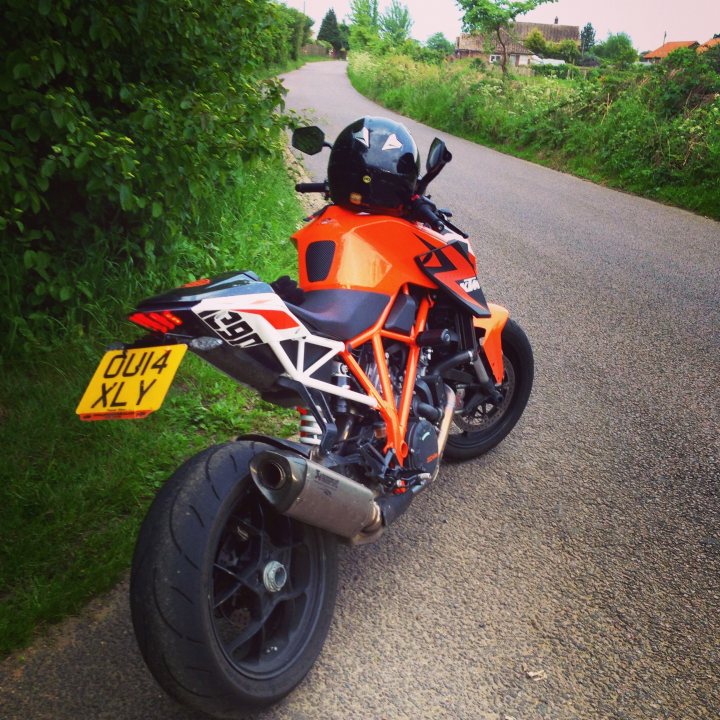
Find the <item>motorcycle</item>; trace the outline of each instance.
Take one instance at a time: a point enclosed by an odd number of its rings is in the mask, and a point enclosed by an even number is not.
[[[492,449],[513,429],[527,404],[533,380],[533,354],[526,336],[504,308],[485,302],[468,238],[426,195],[427,186],[453,157],[437,137],[430,146],[424,175],[416,179],[406,152],[396,166],[408,172],[414,192],[401,206],[376,212],[362,203],[363,186],[389,181],[382,164],[403,141],[397,129],[380,137],[381,147],[346,203],[329,202],[293,236],[299,258],[299,282],[284,277],[269,285],[251,271],[231,272],[195,282],[142,301],[128,319],[149,332],[138,341],[113,347],[103,358],[76,411],[83,420],[143,418],[160,407],[187,349],[274,404],[299,409],[299,438],[294,440],[251,433],[207,449],[185,462],[159,491],[142,526],[132,563],[130,596],[133,626],[144,660],[159,684],[182,703],[215,717],[236,717],[279,701],[303,679],[319,655],[331,623],[338,580],[338,541],[353,545],[374,542],[438,476],[442,460],[469,460]],[[318,127],[295,129],[292,145],[310,155],[332,146]],[[385,126],[369,120],[352,131],[353,143],[371,148],[370,134]],[[332,183],[298,183],[296,190],[333,197]],[[346,182],[345,167],[330,164],[339,184]]]

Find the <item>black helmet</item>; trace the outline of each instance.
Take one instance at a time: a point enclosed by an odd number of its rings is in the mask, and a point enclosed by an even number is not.
[[[328,168],[328,179],[330,195],[334,203],[352,210],[384,212],[399,211],[412,200],[420,170],[420,158],[414,139],[402,124],[381,117],[363,117],[346,127],[339,135],[332,148]]]

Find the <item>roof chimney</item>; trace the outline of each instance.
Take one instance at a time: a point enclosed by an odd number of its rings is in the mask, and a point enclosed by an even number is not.
[[[554,23],[557,25],[559,21],[559,18],[556,16]]]

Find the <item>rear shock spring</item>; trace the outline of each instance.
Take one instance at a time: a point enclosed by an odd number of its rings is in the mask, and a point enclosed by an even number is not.
[[[301,416],[300,421],[300,427],[299,431],[301,443],[312,446],[320,446],[322,439],[322,431],[320,426],[308,408],[304,407],[297,407]]]

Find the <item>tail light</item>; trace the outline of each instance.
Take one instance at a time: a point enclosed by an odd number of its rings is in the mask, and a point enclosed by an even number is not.
[[[167,311],[136,312],[129,316],[130,321],[146,329],[157,332],[167,333],[172,331],[184,323],[181,319],[171,312]]]

